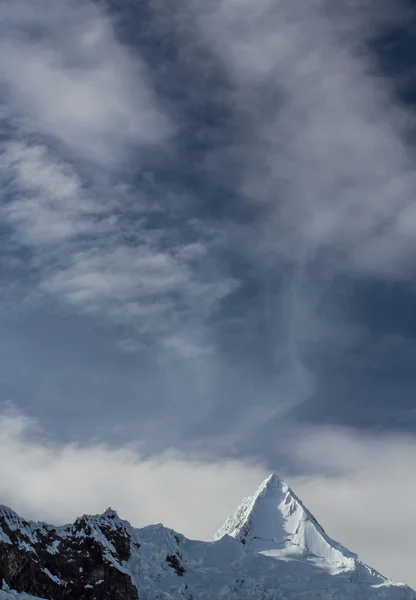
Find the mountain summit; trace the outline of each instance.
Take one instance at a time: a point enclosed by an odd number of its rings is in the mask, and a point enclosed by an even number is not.
[[[101,515],[84,515],[72,524],[58,527],[43,523],[26,521],[9,508],[0,507],[0,600],[27,600],[37,598],[50,600],[176,600],[323,600],[416,600],[416,593],[406,585],[393,583],[360,561],[357,556],[330,538],[286,483],[274,473],[264,481],[253,496],[244,500],[233,517],[229,518],[211,542],[192,541],[160,524],[137,529],[121,519],[114,510],[108,509]]]
[[[228,519],[220,530],[215,534],[214,539],[218,539],[227,534],[235,538],[255,551],[260,552],[266,552],[270,555],[287,556],[300,554],[317,556],[331,562],[352,566],[357,556],[330,538],[316,520],[314,516],[306,509],[300,500],[283,479],[274,473],[267,478],[260,486],[254,496],[245,498],[233,516]]]

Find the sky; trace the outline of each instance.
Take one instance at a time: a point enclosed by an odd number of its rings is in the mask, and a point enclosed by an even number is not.
[[[413,472],[416,456],[415,362],[416,358],[415,276],[416,272],[415,134],[416,75],[414,70],[416,10],[407,0],[215,0],[168,3],[157,0],[6,0],[0,7],[0,449],[0,501],[29,517],[61,522],[111,506],[137,526],[160,521],[192,537],[209,539],[245,495],[251,494],[272,470],[285,477],[328,532],[381,572],[416,587],[412,551],[416,489]]]

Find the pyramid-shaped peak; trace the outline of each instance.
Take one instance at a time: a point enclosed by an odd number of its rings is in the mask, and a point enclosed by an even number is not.
[[[253,496],[244,498],[242,502],[233,516],[227,519],[224,525],[213,538],[218,539],[224,535],[227,534],[238,539],[243,543],[247,543],[253,534],[253,522],[256,521],[256,530],[260,527],[262,522],[267,531],[278,516],[278,512],[272,508],[278,506],[285,497],[288,492],[292,494],[291,490],[284,480],[275,473],[271,473],[261,484]],[[258,537],[259,531],[256,531],[256,537]]]
[[[249,549],[255,552],[267,553],[276,555],[311,554],[325,559],[331,562],[344,563],[349,563],[357,557],[328,536],[313,516],[304,506],[300,500],[283,479],[274,473],[264,480],[254,495],[244,499],[233,516],[229,518],[213,538],[218,539],[225,535],[229,535],[237,539]]]
[[[274,472],[268,476],[263,482],[262,485],[265,486],[275,488],[280,487],[287,486],[286,482],[276,473]]]
[[[256,497],[267,494],[286,494],[290,489],[287,483],[276,473],[273,473],[265,479],[259,487],[255,495]]]

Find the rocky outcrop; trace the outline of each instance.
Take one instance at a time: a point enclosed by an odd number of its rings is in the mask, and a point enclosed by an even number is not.
[[[55,527],[39,523],[31,523],[19,518],[13,511],[4,507],[0,511],[0,580],[13,589],[41,597],[68,600],[138,600],[137,587],[133,584],[125,566],[130,557],[131,536],[123,523],[113,511],[109,510],[103,515],[92,517],[85,516],[75,521],[73,525],[62,527]]]

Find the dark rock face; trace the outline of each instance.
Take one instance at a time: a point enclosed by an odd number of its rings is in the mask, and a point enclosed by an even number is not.
[[[44,598],[59,600],[138,600],[138,593],[123,563],[130,558],[130,536],[123,523],[113,511],[106,511],[103,516],[78,518],[73,525],[65,527],[55,527],[38,523],[28,523],[7,509],[0,509],[0,585],[3,580],[10,588]]]
[[[175,554],[177,555],[170,555],[166,556],[166,561],[169,565],[175,571],[178,576],[183,576],[185,571],[185,570],[180,561],[181,557],[179,553]]]

